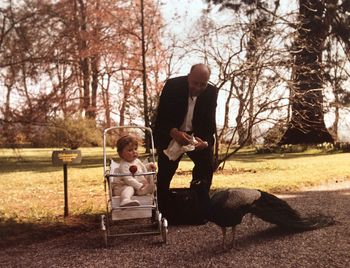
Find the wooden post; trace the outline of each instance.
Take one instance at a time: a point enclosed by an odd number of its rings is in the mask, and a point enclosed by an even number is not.
[[[63,165],[64,179],[64,217],[67,217],[68,215],[68,181],[67,176],[68,178],[67,169],[67,164],[65,164]]]

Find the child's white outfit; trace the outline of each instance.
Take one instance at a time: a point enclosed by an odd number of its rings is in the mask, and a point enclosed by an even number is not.
[[[121,201],[119,206],[136,206],[141,204],[136,200],[132,200],[131,197],[135,195],[145,195],[153,193],[155,187],[152,175],[136,175],[138,174],[147,172],[151,171],[151,163],[144,164],[138,159],[133,160],[135,161],[129,162],[121,159],[119,166],[113,170],[111,170],[111,173],[125,174],[126,175],[119,178],[121,179],[114,183],[113,184],[113,195],[120,195]],[[137,170],[133,175],[130,171],[130,166],[136,166]],[[148,185],[141,190],[141,187],[146,183]]]

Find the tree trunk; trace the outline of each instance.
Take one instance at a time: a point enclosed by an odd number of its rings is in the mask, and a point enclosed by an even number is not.
[[[292,115],[287,129],[279,144],[316,144],[326,142],[334,142],[333,138],[328,131],[324,123],[323,100],[322,88],[323,80],[321,65],[322,61],[322,54],[325,37],[328,29],[322,19],[324,10],[324,5],[319,0],[300,0],[299,14],[300,18],[300,25],[297,38],[295,45],[296,51],[294,56],[295,74],[293,78],[294,84],[291,90],[291,103]]]
[[[145,34],[144,9],[144,2],[145,1],[141,0],[141,40],[142,60],[142,70],[143,90],[143,94],[144,114],[144,121],[145,127],[150,127],[149,118],[148,104],[147,95],[147,80],[146,59],[146,49]],[[147,153],[150,152],[150,134],[147,130],[145,133],[145,148]]]
[[[101,87],[102,98],[105,111],[104,113],[105,115],[105,128],[107,128],[111,127],[111,110],[109,96],[109,91],[111,76],[110,74],[107,74],[107,83],[106,87]]]
[[[99,65],[99,58],[98,56],[94,56],[92,57],[91,58],[91,69],[92,73],[91,92],[91,107],[89,113],[89,118],[96,120],[97,102],[97,95],[98,85]]]
[[[8,85],[7,84],[5,85],[7,89],[5,107],[4,116],[3,131],[2,135],[5,139],[6,144],[12,146],[14,146],[16,142],[16,136],[14,128],[12,127],[11,120],[12,120],[10,102],[11,104],[11,94],[13,83],[12,83]]]

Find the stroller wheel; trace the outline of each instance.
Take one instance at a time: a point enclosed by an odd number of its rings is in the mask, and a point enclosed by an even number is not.
[[[108,235],[106,225],[106,217],[107,216],[103,215],[101,217],[101,227],[104,243],[105,247],[108,247]]]
[[[167,242],[167,238],[168,228],[168,223],[166,219],[164,217],[161,222],[161,233],[163,241],[166,245]]]
[[[101,215],[101,230],[104,231],[106,230],[106,216],[105,215]]]
[[[159,212],[157,212],[157,226],[160,233],[162,233],[162,223],[163,225],[162,220],[162,214]]]

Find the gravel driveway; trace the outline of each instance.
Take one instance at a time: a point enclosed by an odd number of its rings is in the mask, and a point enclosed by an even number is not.
[[[168,244],[163,244],[160,236],[149,236],[127,237],[118,238],[114,245],[108,248],[104,248],[100,230],[96,229],[86,231],[74,231],[38,242],[15,245],[1,250],[0,255],[0,267],[328,267],[350,267],[350,188],[349,183],[337,188],[327,187],[292,193],[285,195],[279,195],[302,214],[306,214],[320,211],[334,216],[337,221],[336,225],[318,230],[292,234],[284,233],[277,228],[256,218],[245,217],[242,224],[238,226],[236,239],[237,249],[224,250],[221,243],[222,238],[220,229],[211,223],[199,226],[169,226]]]

